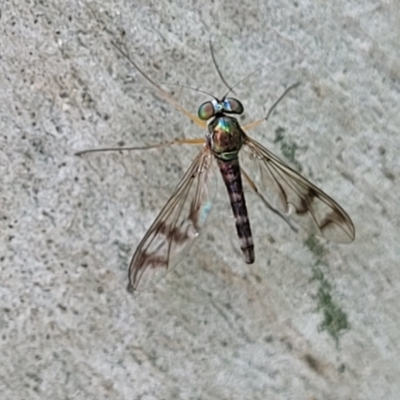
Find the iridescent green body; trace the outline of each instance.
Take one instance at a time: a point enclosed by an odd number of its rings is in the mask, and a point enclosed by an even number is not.
[[[228,116],[220,116],[214,118],[208,125],[208,137],[209,143],[214,154],[217,158],[223,161],[229,161],[238,157],[238,153],[244,142],[244,133],[241,129],[240,126],[235,118]]]
[[[241,249],[244,254],[246,263],[250,264],[254,262],[254,247],[244,194],[243,189],[238,156],[240,150],[245,140],[245,134],[235,118],[226,115],[222,112],[218,114],[208,123],[207,142],[217,160],[221,174],[225,183],[230,199],[232,209],[236,222],[237,234],[241,241]]]

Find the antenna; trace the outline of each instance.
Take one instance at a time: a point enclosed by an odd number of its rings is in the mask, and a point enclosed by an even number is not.
[[[233,92],[234,93],[231,86],[229,85],[223,76],[217,63],[215,56],[211,38],[210,38],[209,42],[210,50],[212,58],[213,63],[215,67],[220,78],[225,85],[228,89],[228,90]],[[225,99],[225,96],[224,97]]]
[[[220,78],[225,85],[228,89],[228,90],[223,97],[222,100],[224,100],[230,92],[234,93],[236,96],[236,94],[233,89],[237,87],[240,84],[251,76],[262,70],[265,66],[262,66],[256,70],[247,75],[235,84],[235,85],[231,86],[229,85],[223,76],[221,71],[216,60],[211,38],[210,37],[209,46],[210,44],[210,49],[213,62],[214,65]]]
[[[234,94],[233,89],[235,88],[240,84],[251,76],[257,73],[263,69],[264,67],[265,66],[261,66],[261,67],[247,75],[239,81],[227,91],[223,97],[223,99],[225,99],[227,95],[231,92],[233,92]]]
[[[180,84],[175,83],[161,82],[163,85],[172,86],[182,87],[183,88],[188,89],[205,94],[211,97],[215,98],[216,97],[212,94],[204,90],[197,88],[192,87],[188,85]]]

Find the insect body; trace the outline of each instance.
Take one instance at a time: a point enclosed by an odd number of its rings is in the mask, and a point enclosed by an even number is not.
[[[207,144],[210,148],[217,161],[219,168],[228,191],[233,212],[236,222],[237,233],[241,241],[241,248],[244,254],[246,263],[250,264],[254,262],[254,247],[243,189],[239,163],[239,152],[244,142],[245,135],[236,119],[226,114],[241,114],[243,111],[243,105],[236,99],[224,99],[222,102],[215,99],[213,101],[204,103],[200,106],[198,114],[200,119],[204,120],[212,118],[208,125],[206,137]]]
[[[200,126],[207,129],[205,139],[177,139],[166,143],[142,147],[95,149],[82,151],[77,154],[100,151],[143,150],[158,148],[180,144],[202,145],[201,149],[163,208],[139,244],[132,258],[129,268],[129,279],[128,290],[133,291],[158,272],[167,269],[172,259],[183,252],[187,244],[197,237],[210,211],[211,204],[208,183],[212,161],[216,160],[228,191],[245,261],[250,264],[254,262],[254,247],[243,190],[242,177],[265,205],[285,219],[289,216],[310,232],[340,243],[348,243],[354,240],[355,234],[354,226],[348,215],[334,200],[287,165],[259,143],[247,135],[245,131],[257,126],[268,118],[278,103],[289,90],[297,86],[297,83],[286,89],[269,110],[266,117],[242,128],[234,116],[242,114],[243,106],[238,100],[224,96],[221,101],[215,98],[202,104],[199,108],[197,116],[193,115],[177,103],[173,98],[142,71],[129,55],[115,45],[117,49],[158,92],[162,97]],[[240,165],[238,156],[242,154],[250,158],[254,165],[261,173],[261,180],[258,187]],[[273,207],[267,199],[267,192],[275,192],[278,196],[280,211]]]

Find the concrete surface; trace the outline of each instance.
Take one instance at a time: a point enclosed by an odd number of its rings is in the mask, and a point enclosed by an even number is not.
[[[400,217],[399,105],[400,101],[400,13],[397,1],[228,1],[201,2],[93,1],[40,2],[13,0],[0,3],[0,215],[1,219],[0,290],[0,390],[3,399],[400,399]],[[157,143],[177,137],[202,137],[204,133],[160,97],[109,43],[113,40],[124,40],[133,57],[154,80],[191,86],[220,95],[226,90],[212,63],[208,43],[210,36],[214,43],[216,58],[230,85],[261,66],[265,67],[234,90],[246,109],[243,124],[259,118],[288,85],[300,80],[302,84],[281,103],[269,122],[249,133],[330,194],[347,210],[356,225],[356,241],[348,246],[310,240],[305,233],[295,234],[278,218],[267,211],[252,193],[247,194],[256,248],[256,263],[250,267],[243,262],[225,190],[219,183],[213,211],[203,233],[180,264],[149,292],[131,295],[126,290],[127,266],[134,250],[197,150],[184,148],[136,153],[73,156],[76,151],[93,147]],[[202,93],[174,86],[164,86],[189,110],[196,113],[198,105],[208,98]]]

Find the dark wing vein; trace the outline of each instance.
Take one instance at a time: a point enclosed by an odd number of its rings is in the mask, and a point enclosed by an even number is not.
[[[314,185],[296,172],[259,143],[247,136],[245,142],[255,159],[259,161],[262,176],[261,180],[264,187],[259,190],[265,190],[269,187],[275,190],[279,197],[280,201],[283,205],[283,211],[289,214],[297,222],[306,229],[312,233],[318,234],[330,240],[340,243],[348,243],[354,240],[355,234],[354,226],[351,220],[345,211],[335,201]]]
[[[137,289],[139,282],[142,289],[155,278],[154,276],[166,271],[172,259],[175,259],[198,234],[210,210],[211,204],[209,197],[208,183],[209,171],[213,157],[208,148],[204,147],[194,160],[169,199],[141,241],[134,254],[129,267],[129,281],[128,290],[132,291]]]

